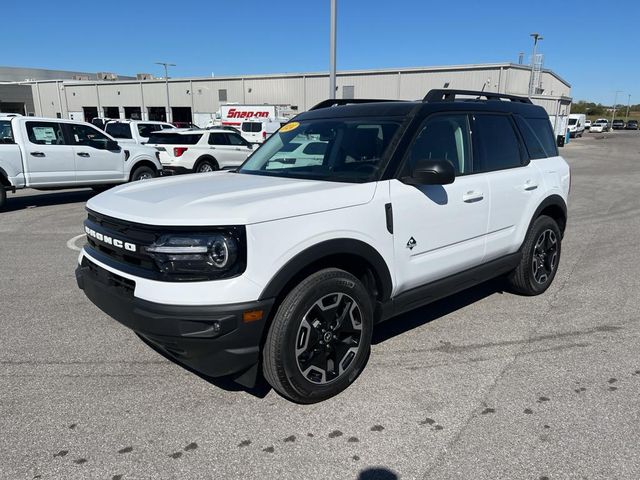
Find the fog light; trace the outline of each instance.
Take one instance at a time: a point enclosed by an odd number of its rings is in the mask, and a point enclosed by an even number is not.
[[[212,324],[212,329],[214,333],[219,333],[221,330],[221,326],[219,322],[218,321],[214,321]]]

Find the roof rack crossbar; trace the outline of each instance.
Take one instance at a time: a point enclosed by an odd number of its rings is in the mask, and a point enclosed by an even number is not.
[[[511,100],[509,101],[528,104],[532,103],[530,99],[526,97],[512,95],[493,92],[450,89],[434,89],[429,91],[423,99],[424,103],[456,101],[456,96],[466,95],[464,96],[474,96],[478,99],[483,97],[487,100]]]
[[[399,100],[373,99],[327,99],[317,104],[308,110],[310,111],[337,106],[341,106],[351,104],[371,103],[382,102],[393,102]]]

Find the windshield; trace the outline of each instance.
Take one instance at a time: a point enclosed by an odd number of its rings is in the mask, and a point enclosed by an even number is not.
[[[577,121],[577,119],[573,118],[571,119],[569,119],[569,125],[575,125]]]
[[[375,180],[384,166],[382,160],[389,144],[399,126],[399,121],[366,118],[362,119],[316,120],[288,123],[266,141],[247,161],[239,171],[243,173],[262,175],[359,183]]]

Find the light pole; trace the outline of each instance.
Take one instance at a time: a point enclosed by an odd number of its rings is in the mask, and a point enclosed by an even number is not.
[[[622,93],[622,91],[616,89],[615,94],[613,108],[612,116],[611,127],[609,128],[613,129],[613,122],[615,118],[615,116],[617,100],[618,93]]]
[[[331,4],[330,11],[330,87],[330,92],[329,99],[336,99],[336,42],[337,24],[336,26],[337,18],[337,0],[330,0]]]
[[[532,56],[531,61],[531,71],[528,96],[531,97],[535,91],[534,86],[534,71],[536,52],[537,45],[538,41],[543,40],[543,37],[538,33],[533,33],[529,35],[534,39]]]
[[[168,82],[168,66],[176,66],[175,64],[163,62],[155,62],[156,64],[164,66],[165,76],[166,95],[167,105],[167,111],[166,115],[167,119],[168,124],[172,122],[172,117],[170,105],[169,87]]]
[[[626,113],[625,118],[625,123],[629,122],[628,121],[629,112],[630,106],[630,100],[631,94],[628,94],[628,101]]]

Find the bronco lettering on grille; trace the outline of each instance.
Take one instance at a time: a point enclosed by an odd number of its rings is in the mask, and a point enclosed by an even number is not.
[[[104,234],[96,231],[92,229],[85,225],[85,231],[87,235],[99,241],[112,246],[129,251],[133,252],[137,252],[137,247],[135,244],[124,241]]]

